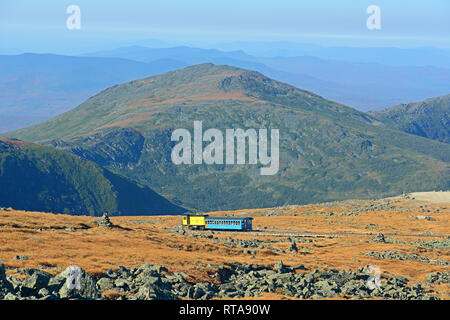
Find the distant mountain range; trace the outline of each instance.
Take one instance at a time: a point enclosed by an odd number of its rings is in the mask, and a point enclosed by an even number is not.
[[[309,90],[328,98],[364,111],[373,109],[380,109],[400,103],[421,100],[432,97],[447,94],[449,89],[446,84],[450,82],[450,51],[429,49],[363,48],[330,48],[305,46],[303,50],[299,48],[298,55],[291,57],[284,55],[268,58],[264,58],[250,55],[241,50],[223,52],[215,49],[203,49],[187,47],[157,48],[149,48],[137,46],[131,46],[111,50],[86,54],[86,56],[123,58],[143,62],[148,62],[160,59],[167,58],[183,62],[186,66],[208,62],[216,64],[223,64],[258,71],[276,80]],[[431,58],[427,61],[442,61],[438,67],[424,64],[425,58]],[[400,64],[399,61],[410,61],[418,64]],[[411,55],[418,58],[408,60]],[[277,48],[277,44],[273,44],[273,48]]]
[[[0,132],[20,128],[43,121],[62,113],[78,105],[89,97],[110,86],[135,79],[145,77],[150,75],[177,69],[185,65],[177,62],[165,60],[151,63],[144,63],[118,58],[94,58],[76,57],[47,54],[24,54],[15,56],[0,56]]]
[[[446,95],[419,102],[398,105],[381,111],[371,112],[369,114],[390,126],[397,128],[405,132],[450,144],[450,95]]]
[[[69,151],[80,157],[94,162],[110,171],[127,177],[154,190],[180,206],[201,210],[236,209],[308,203],[353,198],[368,198],[392,195],[410,191],[450,188],[450,145],[406,133],[391,127],[390,123],[301,89],[276,81],[257,72],[223,65],[201,64],[162,74],[113,86],[90,98],[76,108],[43,123],[5,134],[6,136],[40,143]],[[191,130],[195,120],[203,121],[203,128],[217,128],[224,131],[229,128],[280,129],[280,170],[274,176],[260,176],[258,165],[174,165],[171,160],[171,150],[175,143],[170,138],[174,129],[183,128]]]
[[[242,50],[251,55],[261,57],[289,57],[312,56],[324,59],[328,59],[344,61],[354,63],[374,63],[392,66],[432,66],[450,69],[450,49],[427,47],[404,48],[388,47],[360,47],[338,46],[325,46],[309,43],[299,43],[284,41],[234,41],[236,42],[218,43],[213,46],[217,49],[227,51]]]
[[[187,210],[173,204],[147,187],[139,185],[125,178],[100,167],[92,162],[81,159],[71,153],[22,141],[0,138],[0,207],[10,207],[19,210],[41,211],[79,215],[99,216],[106,212],[111,215],[140,215],[181,213]]]
[[[227,51],[186,47],[152,48],[130,46],[107,51],[89,53],[82,57],[64,56],[48,54],[25,54],[14,56],[0,56],[0,132],[9,131],[44,121],[73,108],[91,96],[108,87],[128,81],[182,68],[190,65],[208,62],[233,66],[258,71],[274,79],[315,92],[329,99],[352,106],[359,110],[380,109],[401,103],[420,100],[449,93],[446,84],[450,82],[450,67],[444,67],[444,63],[437,63],[438,66],[424,66],[422,59],[410,60],[418,66],[389,65],[389,60],[375,59],[362,60],[363,52],[373,57],[400,56],[407,61],[412,53],[403,48],[391,53],[382,54],[382,49],[373,50],[379,54],[369,54],[367,50],[363,50],[351,60],[345,54],[334,54],[324,55],[326,49],[295,51],[305,55],[288,57],[284,56],[267,58],[250,55],[241,50]],[[446,52],[427,50],[434,53],[424,57],[433,57],[433,62],[444,60],[438,57]],[[348,52],[358,52],[357,48],[354,48]]]

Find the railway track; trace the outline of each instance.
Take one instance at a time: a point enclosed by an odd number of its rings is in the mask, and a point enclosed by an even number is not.
[[[347,232],[325,233],[307,232],[287,230],[281,230],[253,229],[241,233],[256,235],[259,236],[282,236],[286,237],[290,236],[297,237],[327,238],[339,237],[346,236],[373,237],[377,235],[377,233],[361,233]],[[446,235],[422,234],[409,234],[387,233],[383,233],[384,236],[407,237],[430,238],[446,238],[450,237],[450,236]],[[238,231],[213,230],[210,230],[211,232],[223,234],[235,234],[240,232]],[[194,233],[203,233],[206,231],[194,231]]]

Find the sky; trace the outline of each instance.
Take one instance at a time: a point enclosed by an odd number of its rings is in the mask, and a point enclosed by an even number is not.
[[[12,54],[26,52],[45,52],[75,54],[133,44],[143,39],[158,39],[162,42],[154,42],[155,46],[184,44],[194,46],[213,47],[215,43],[238,41],[285,41],[313,43],[323,45],[364,47],[371,46],[411,47],[426,46],[450,48],[450,0],[317,0],[313,1],[285,0],[148,0],[107,1],[103,0],[39,0],[0,0],[0,54]],[[365,11],[369,5],[376,5],[380,8],[381,30],[369,30],[365,23],[370,15]],[[76,5],[81,9],[80,29],[69,30],[65,23],[70,15],[66,11],[69,5]]]

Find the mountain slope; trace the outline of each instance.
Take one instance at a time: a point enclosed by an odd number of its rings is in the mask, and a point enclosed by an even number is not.
[[[388,125],[408,133],[447,143],[450,143],[450,95],[447,95],[429,99],[428,100],[395,106],[381,111],[371,112],[369,114]]]
[[[36,141],[71,151],[152,188],[161,194],[186,207],[208,210],[275,206],[286,204],[297,204],[349,198],[366,198],[397,194],[406,191],[450,188],[449,180],[450,145],[414,136],[389,128],[364,113],[325,99],[317,95],[271,79],[259,73],[233,67],[202,64],[108,88],[71,111],[38,125],[12,132],[8,136]],[[229,128],[280,129],[280,168],[277,174],[270,176],[260,176],[259,165],[193,165],[174,165],[171,160],[171,149],[176,144],[170,140],[174,129],[185,128],[192,132],[194,121],[203,121],[203,129],[216,128],[224,132]],[[145,139],[140,142],[137,132]]]
[[[42,211],[73,214],[98,216],[105,212],[114,215],[144,215],[166,213],[179,213],[185,211],[181,208],[174,205],[147,187],[139,186],[124,178],[99,167],[90,161],[83,160],[67,152],[20,141],[0,138],[0,206],[24,210]]]

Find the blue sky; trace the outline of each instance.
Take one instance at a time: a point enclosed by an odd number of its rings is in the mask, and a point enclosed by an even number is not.
[[[0,5],[0,53],[16,53],[25,51],[67,53],[73,54],[131,43],[144,39],[159,39],[175,44],[207,46],[215,43],[242,40],[273,41],[277,40],[314,43],[323,45],[412,47],[421,46],[450,47],[450,1],[446,0],[338,0],[321,0],[311,1],[289,0],[229,0],[225,1],[209,0],[149,0],[145,1],[133,0],[122,1],[90,0],[52,1],[1,0]],[[66,25],[67,14],[65,9],[73,3],[81,8],[81,30],[67,30]],[[381,8],[381,30],[367,30],[366,25],[367,14],[366,8],[373,3]]]

